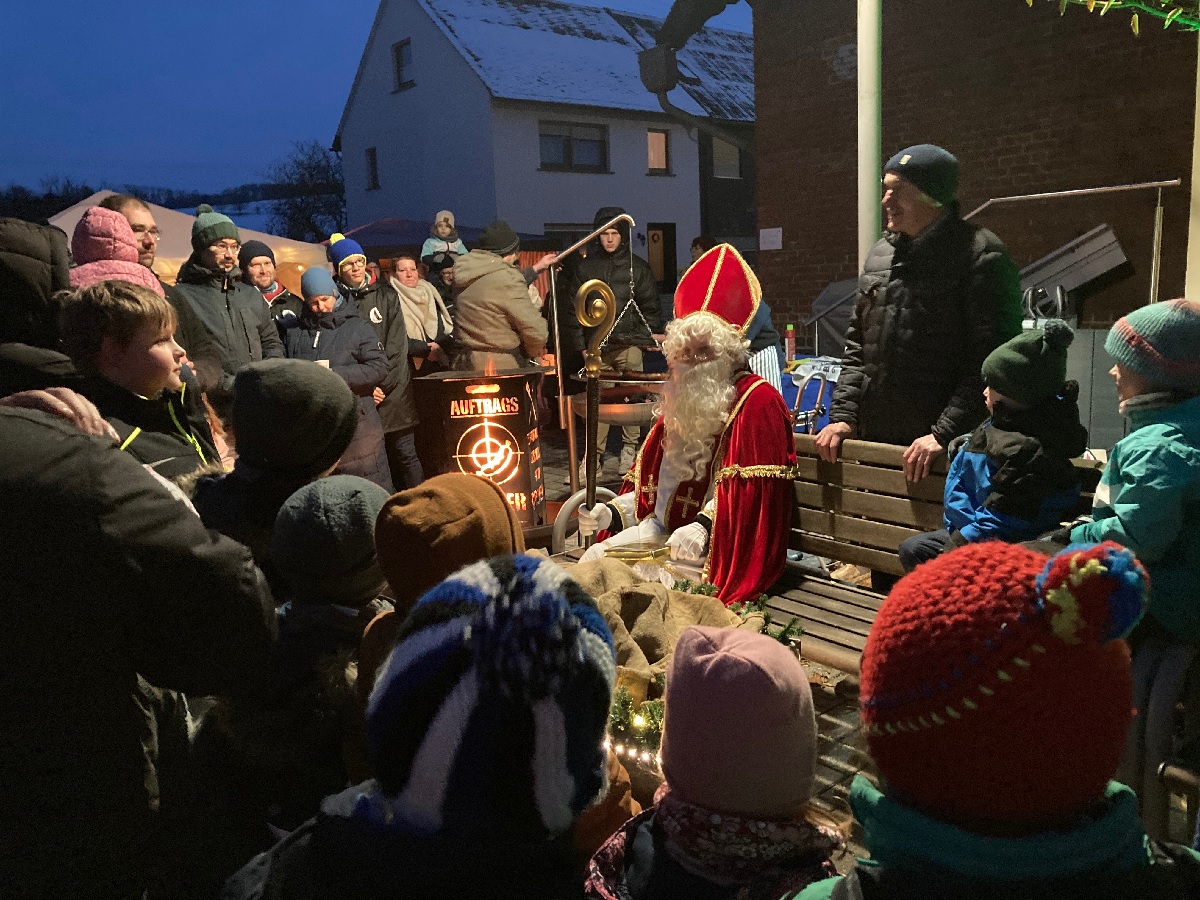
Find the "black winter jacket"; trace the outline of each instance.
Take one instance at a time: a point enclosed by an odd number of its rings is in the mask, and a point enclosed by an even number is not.
[[[358,418],[354,438],[337,465],[336,472],[367,478],[390,492],[394,490],[386,455],[383,424],[372,395],[375,388],[383,384],[389,373],[389,363],[376,333],[354,310],[352,301],[343,301],[341,307],[330,313],[315,315],[306,309],[300,318],[285,332],[285,351],[288,358],[328,362],[330,369],[344,379],[357,398]]]
[[[408,360],[409,344],[399,297],[391,286],[382,282],[372,282],[368,273],[368,284],[358,288],[350,288],[338,279],[344,295],[355,301],[360,317],[372,325],[385,352],[389,370],[381,386],[386,396],[379,409],[385,433],[415,428],[419,421],[414,400]]]
[[[267,358],[278,358],[284,355],[278,332],[260,292],[240,280],[240,271],[236,266],[228,272],[215,272],[201,265],[194,253],[180,269],[176,289],[189,304],[214,341],[221,360],[223,373],[217,390],[225,395],[231,393],[236,372],[251,362]]]
[[[101,414],[117,431],[121,448],[143,464],[148,465],[165,478],[172,479],[188,474],[205,465],[220,461],[203,406],[191,396],[186,383],[181,391],[166,391],[159,398],[149,399],[137,395],[99,376],[85,380],[80,391],[96,405]]]
[[[614,253],[605,253],[597,239],[588,247],[588,256],[580,261],[566,291],[558,294],[558,317],[563,351],[583,351],[593,329],[583,329],[575,315],[575,296],[579,288],[589,280],[600,279],[610,286],[616,299],[617,322],[608,339],[609,346],[650,346],[653,342],[650,334],[662,332],[658,285],[647,262],[631,252],[627,222],[620,222],[617,229],[621,233],[622,243]],[[619,207],[601,209],[596,216],[597,227],[623,212]],[[647,323],[644,327],[637,311],[631,309],[621,316],[630,298],[631,256],[635,303]]]
[[[904,445],[931,432],[943,446],[978,425],[985,417],[981,363],[992,350],[1021,331],[1020,287],[1017,270],[997,236],[959,218],[956,205],[915,239],[889,232],[870,252],[859,280],[859,298],[847,335],[841,376],[834,394],[830,421],[855,424],[859,439]]]
[[[262,681],[271,640],[271,597],[246,548],[206,530],[191,511],[129,455],[55,417],[32,410],[0,409],[0,578],[6,602],[0,638],[0,724],[5,738],[0,741],[0,867],[5,897],[96,897],[141,896],[150,813],[143,744],[145,717],[139,705],[138,672],[157,686],[203,695],[253,691]]]
[[[167,299],[176,311],[177,323],[174,338],[187,353],[189,361],[195,365],[200,391],[205,392],[216,389],[221,381],[223,367],[221,353],[213,338],[188,301],[176,287],[165,283],[159,279]]]

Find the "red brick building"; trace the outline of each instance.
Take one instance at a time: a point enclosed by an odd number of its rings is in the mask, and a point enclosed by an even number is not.
[[[993,197],[1180,178],[1183,186],[1165,191],[1160,298],[1184,294],[1197,72],[1197,37],[1143,16],[1140,38],[1131,34],[1129,12],[1114,10],[1104,17],[1072,4],[1060,18],[1058,3],[1011,0],[905,0],[884,4],[882,128],[883,159],[904,146],[926,142],[942,145],[960,158],[960,199],[964,214]],[[829,282],[856,272],[856,144],[855,4],[846,0],[754,0],[757,111],[758,227],[783,229],[783,250],[759,253],[760,278],[778,324],[802,321],[819,291]],[[1104,222],[1113,227],[1133,266],[1133,276],[1098,293],[1086,304],[1084,325],[1100,328],[1148,299],[1156,192],[1142,191],[995,206],[974,219],[1004,239],[1020,268]]]

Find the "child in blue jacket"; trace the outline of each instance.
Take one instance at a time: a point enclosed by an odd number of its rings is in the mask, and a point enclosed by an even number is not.
[[[944,493],[944,529],[907,538],[897,550],[906,572],[953,547],[988,540],[1015,542],[1033,539],[1069,518],[1080,492],[1079,473],[1070,460],[1085,451],[1088,431],[1079,422],[1077,383],[1065,381],[1067,351],[1074,334],[1062,320],[1048,320],[1042,330],[1027,331],[997,348],[984,361],[982,372],[986,386],[984,395],[991,417],[965,438],[951,462]]]

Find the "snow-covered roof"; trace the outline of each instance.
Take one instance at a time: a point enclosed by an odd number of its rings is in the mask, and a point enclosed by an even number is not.
[[[496,98],[660,113],[658,101],[640,82],[637,52],[654,46],[663,19],[599,7],[575,5],[557,0],[416,0]],[[677,55],[681,75],[697,78],[699,84],[682,84],[671,93],[672,103],[690,114],[746,123],[754,120],[753,45],[751,34],[707,26],[692,37]],[[364,57],[376,35],[387,0],[382,0]],[[346,111],[359,84],[356,76]]]
[[[636,53],[654,45],[662,19],[596,7],[575,5],[557,0],[418,0],[496,98],[658,112],[658,100],[641,84]],[[701,79],[699,85],[685,85],[671,97],[679,107],[694,114],[741,121],[754,120],[753,51],[751,34],[705,27],[678,54],[681,72]]]

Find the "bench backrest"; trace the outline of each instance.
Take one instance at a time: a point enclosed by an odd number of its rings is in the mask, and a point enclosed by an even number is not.
[[[905,538],[943,527],[943,499],[947,466],[944,456],[935,462],[930,475],[915,485],[906,481],[903,472],[903,446],[851,440],[842,444],[839,462],[830,464],[818,459],[812,435],[796,435],[797,473],[794,484],[797,507],[790,543],[792,549],[898,575],[904,574],[896,550]],[[1081,459],[1074,464],[1089,471],[1078,509],[1083,512],[1091,506],[1091,490],[1098,479],[1099,462]]]

